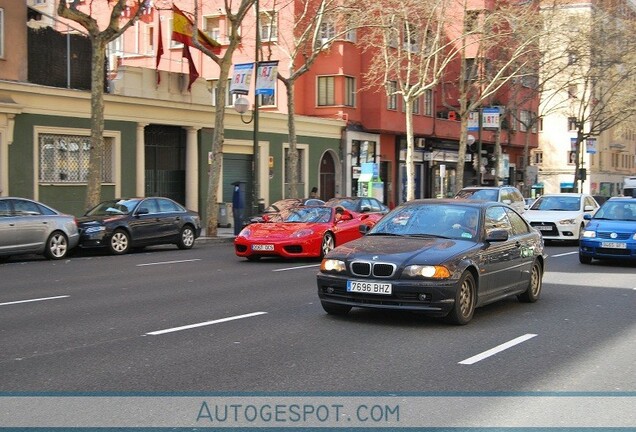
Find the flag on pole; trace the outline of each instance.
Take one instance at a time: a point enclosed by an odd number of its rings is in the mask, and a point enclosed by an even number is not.
[[[191,87],[193,83],[199,76],[198,72],[196,68],[192,59],[188,45],[184,44],[182,57],[186,58],[189,63],[189,82],[187,90],[191,92]]]
[[[163,46],[162,33],[162,25],[160,16],[159,15],[158,24],[158,39],[157,46],[156,65],[157,81],[157,85],[161,84],[160,83],[160,76],[159,65],[161,58],[164,52]]]
[[[190,47],[194,46],[192,40],[194,28],[197,31],[197,40],[201,45],[215,54],[219,54],[221,46],[218,42],[210,38],[207,34],[196,28],[191,20],[175,5],[173,5],[173,29],[171,39],[175,41],[180,42]]]

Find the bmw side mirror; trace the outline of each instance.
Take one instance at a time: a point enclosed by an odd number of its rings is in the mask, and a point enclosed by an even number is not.
[[[485,240],[488,242],[498,242],[507,241],[509,237],[508,231],[504,230],[496,229],[488,232],[487,232]]]

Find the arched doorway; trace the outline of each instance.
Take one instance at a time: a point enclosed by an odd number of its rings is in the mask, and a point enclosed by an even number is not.
[[[323,156],[320,162],[320,167],[319,171],[320,179],[319,178],[320,183],[319,187],[320,199],[325,200],[325,201],[335,196],[336,170],[336,164],[331,152],[326,152]]]

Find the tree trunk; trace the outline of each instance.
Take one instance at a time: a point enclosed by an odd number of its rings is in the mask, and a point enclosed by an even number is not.
[[[294,80],[288,80],[290,79],[284,81],[287,97],[288,117],[287,115],[288,123],[289,145],[288,156],[286,162],[287,179],[289,180],[289,195],[285,198],[299,198],[300,194],[298,188],[299,183],[298,170],[299,157],[297,147],[297,140],[295,124],[295,118],[293,114],[295,112],[294,89]]]
[[[104,133],[104,80],[106,41],[101,38],[97,38],[92,40],[93,52],[92,50],[91,96],[91,147],[89,159],[89,166],[87,184],[87,191],[85,205],[86,210],[95,206],[101,201],[101,186],[103,174],[104,142],[103,131]]]

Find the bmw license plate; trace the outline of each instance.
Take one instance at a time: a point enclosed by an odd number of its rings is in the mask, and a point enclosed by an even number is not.
[[[274,245],[272,244],[253,244],[252,246],[252,250],[255,251],[274,251]]]
[[[627,247],[626,243],[616,242],[602,242],[601,245],[602,248],[622,249],[626,249]]]
[[[352,292],[372,294],[388,295],[392,295],[392,285],[389,283],[367,282],[361,281],[347,281],[347,292]]]

